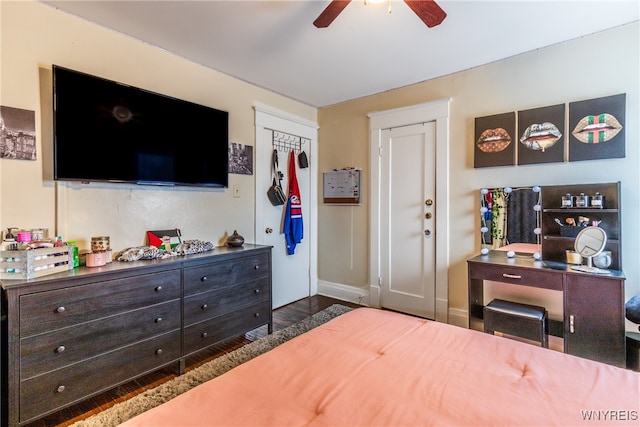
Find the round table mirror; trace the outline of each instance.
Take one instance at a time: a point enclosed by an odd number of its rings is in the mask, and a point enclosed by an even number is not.
[[[606,245],[607,237],[606,233],[602,228],[594,226],[589,226],[580,231],[577,236],[574,243],[575,251],[588,261],[586,266],[573,266],[572,269],[585,272],[603,274],[609,274],[611,273],[607,270],[600,269],[592,266],[592,258],[602,252]]]

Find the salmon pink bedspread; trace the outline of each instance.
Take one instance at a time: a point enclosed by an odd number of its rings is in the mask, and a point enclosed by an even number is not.
[[[368,308],[359,308],[338,317],[226,373],[126,422],[124,426],[465,426],[563,426],[640,425],[640,374],[626,370],[480,332],[391,312]]]

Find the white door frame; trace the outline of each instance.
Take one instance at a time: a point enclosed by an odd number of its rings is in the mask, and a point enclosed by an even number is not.
[[[264,195],[271,184],[271,180],[264,178],[270,174],[261,173],[262,168],[270,168],[270,162],[259,162],[258,150],[264,150],[264,147],[259,147],[259,136],[266,130],[276,130],[299,136],[310,140],[310,147],[306,151],[308,155],[310,172],[310,194],[304,198],[310,202],[304,204],[304,213],[309,229],[305,228],[304,233],[304,238],[309,240],[309,296],[317,294],[318,285],[317,270],[317,192],[318,185],[317,180],[317,166],[314,162],[318,160],[317,133],[318,125],[314,122],[254,101],[255,119],[255,151],[254,158],[256,162],[254,174],[255,180],[255,203],[254,234],[256,238],[256,244],[264,244],[264,233],[262,220],[267,199]]]
[[[380,279],[381,260],[380,255],[380,208],[381,164],[380,149],[382,142],[382,130],[398,127],[435,121],[436,145],[435,149],[436,179],[436,208],[435,215],[437,219],[435,233],[436,238],[435,283],[436,287],[435,320],[448,323],[448,285],[449,239],[448,227],[449,197],[449,110],[450,97],[430,102],[391,110],[369,113],[370,127],[370,159],[371,181],[370,190],[371,201],[370,208],[370,305],[380,308],[380,296],[381,292]]]

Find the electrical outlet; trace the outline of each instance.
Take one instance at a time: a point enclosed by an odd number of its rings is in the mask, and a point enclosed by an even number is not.
[[[239,198],[240,196],[240,190],[238,185],[234,185],[233,188],[233,197],[235,198]]]

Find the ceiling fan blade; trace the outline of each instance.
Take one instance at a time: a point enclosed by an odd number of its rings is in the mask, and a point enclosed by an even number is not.
[[[342,11],[350,2],[352,0],[333,0],[316,19],[313,23],[317,28],[325,28],[329,26]]]
[[[433,0],[404,0],[405,2],[424,23],[430,28],[439,25],[444,20],[447,15],[445,11]]]

